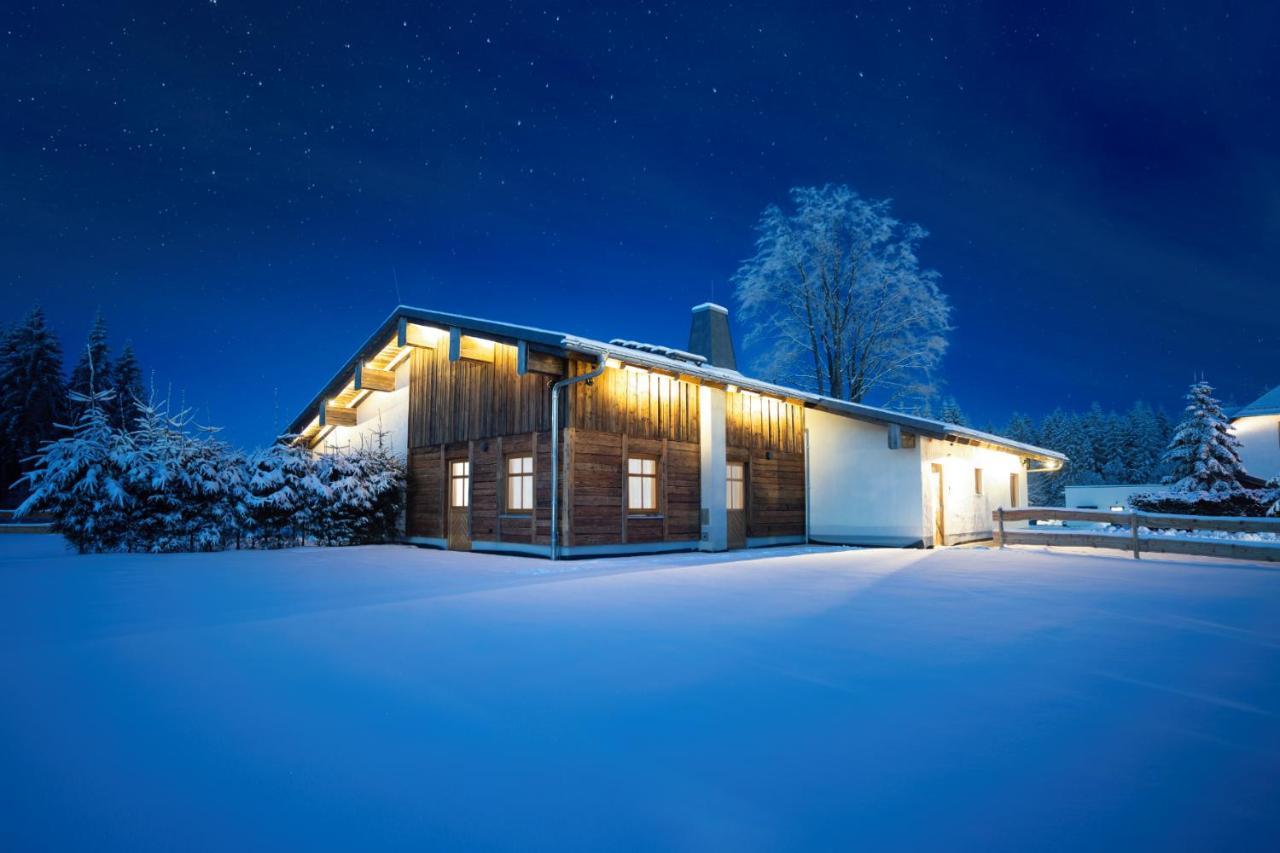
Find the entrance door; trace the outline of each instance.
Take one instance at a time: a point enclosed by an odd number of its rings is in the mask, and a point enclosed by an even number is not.
[[[934,548],[945,544],[945,510],[943,470],[941,464],[932,464],[934,500]]]
[[[470,532],[470,502],[471,480],[470,461],[466,459],[448,460],[448,493],[449,499],[447,539],[448,548],[454,550],[471,550]]]
[[[746,502],[747,498],[747,463],[731,461],[727,463],[726,473],[727,547],[731,549],[746,548],[747,518]]]

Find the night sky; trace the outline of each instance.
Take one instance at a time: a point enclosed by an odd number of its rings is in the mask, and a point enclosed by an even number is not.
[[[1002,424],[1010,412],[1148,401],[1174,409],[1192,376],[1204,372],[1226,399],[1243,403],[1279,381],[1280,137],[1277,3],[869,4],[645,5],[287,4],[203,0],[196,2],[7,5],[0,31],[0,271],[5,289],[0,321],[10,322],[41,302],[69,350],[77,349],[97,308],[107,316],[114,346],[132,338],[146,367],[237,443],[260,444],[297,412],[398,302],[605,337],[620,336],[684,346],[693,303],[730,300],[729,276],[750,252],[759,211],[798,184],[847,183],[931,230],[921,259],[941,273],[956,325],[942,377],[974,421]]]

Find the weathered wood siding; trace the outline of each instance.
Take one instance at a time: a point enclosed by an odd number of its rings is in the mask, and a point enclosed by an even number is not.
[[[521,377],[516,373],[517,348],[503,344],[495,344],[492,362],[464,360],[450,362],[446,348],[415,348],[411,357],[409,417],[409,446],[415,448],[507,435],[523,434],[550,430],[550,376],[540,373],[529,373]]]
[[[446,479],[444,458],[441,446],[410,448],[407,475],[406,534],[410,537],[445,538],[445,497]]]
[[[550,432],[506,436],[418,448],[410,450],[406,520],[407,536],[444,539],[447,514],[447,463],[450,459],[471,458],[470,530],[472,542],[499,542],[546,545],[550,538]],[[528,513],[510,513],[506,511],[506,458],[515,455],[534,455],[534,509]]]
[[[747,534],[749,538],[789,536],[803,536],[805,531],[804,453],[794,453],[740,449],[741,453],[748,454],[749,495],[747,521]]]
[[[566,431],[566,465],[569,471],[563,534],[567,545],[581,546],[626,544],[669,541],[697,541],[700,535],[700,486],[699,447],[696,443],[636,438],[624,434],[572,429]],[[658,509],[654,514],[629,514],[626,506],[627,458],[632,455],[652,456],[658,460]]]
[[[665,375],[610,368],[590,385],[581,382],[569,387],[566,425],[578,429],[647,439],[697,443],[699,439],[699,386]],[[588,362],[575,360],[570,363],[569,371],[573,376],[589,372],[594,366]]]
[[[779,399],[740,392],[726,393],[726,442],[728,446],[798,453],[803,453],[804,408]]]

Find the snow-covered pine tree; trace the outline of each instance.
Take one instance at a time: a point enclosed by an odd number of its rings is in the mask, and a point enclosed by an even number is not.
[[[311,451],[293,444],[287,435],[275,443],[252,454],[248,464],[245,502],[251,522],[256,546],[273,548],[286,547],[304,542],[308,536],[314,534],[313,526],[329,497],[329,490],[317,475],[318,463]]]
[[[162,552],[186,550],[183,526],[183,457],[186,438],[182,433],[180,419],[170,415],[167,399],[157,399],[154,390],[146,401],[135,401],[134,427],[130,430],[125,470],[130,490],[137,499],[133,507],[129,532],[125,544],[128,550]]]
[[[135,402],[144,399],[143,376],[131,342],[126,342],[113,366],[112,375],[112,382],[116,397],[112,413],[114,425],[118,428],[127,429],[131,427],[136,411]]]
[[[106,409],[113,399],[112,391],[96,391],[93,366],[90,360],[88,374],[88,395],[70,391],[71,400],[82,410],[77,422],[73,427],[62,427],[68,434],[45,444],[34,457],[34,465],[23,477],[31,492],[17,510],[19,517],[36,511],[52,515],[54,528],[82,553],[116,550],[124,542],[133,498],[128,490],[124,474],[125,448],[120,433],[111,427]]]
[[[1163,482],[1173,491],[1182,493],[1203,492],[1226,494],[1237,492],[1243,488],[1239,480],[1242,470],[1239,452],[1240,444],[1228,419],[1213,395],[1213,388],[1204,380],[1192,384],[1186,396],[1188,402],[1184,417],[1175,430],[1162,460],[1170,469]]]
[[[58,438],[61,431],[55,426],[68,412],[67,392],[63,377],[62,350],[54,334],[48,327],[42,309],[36,305],[22,322],[8,331],[0,347],[0,477],[0,493],[6,506],[19,503],[26,493],[27,481],[15,484],[27,467],[27,461],[47,442]]]
[[[178,482],[182,529],[186,540],[186,549],[196,551],[220,550],[238,541],[239,530],[242,523],[241,510],[244,504],[244,480],[243,457],[218,438],[218,428],[200,426],[196,435],[184,435],[180,465],[182,476]]]

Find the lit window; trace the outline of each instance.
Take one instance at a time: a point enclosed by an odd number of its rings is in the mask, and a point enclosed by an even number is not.
[[[533,509],[534,491],[533,466],[533,456],[513,456],[507,458],[507,510],[514,512],[528,512]]]
[[[450,505],[454,508],[465,508],[469,506],[470,484],[470,462],[466,460],[450,462]]]
[[[726,485],[727,489],[726,498],[726,507],[730,510],[741,510],[745,508],[745,465],[741,462],[727,462]]]
[[[983,469],[979,468],[974,468],[974,479],[975,495],[982,495],[984,491],[983,486]]]
[[[653,512],[657,510],[657,460],[650,457],[630,457],[628,461],[628,509],[632,512]]]

